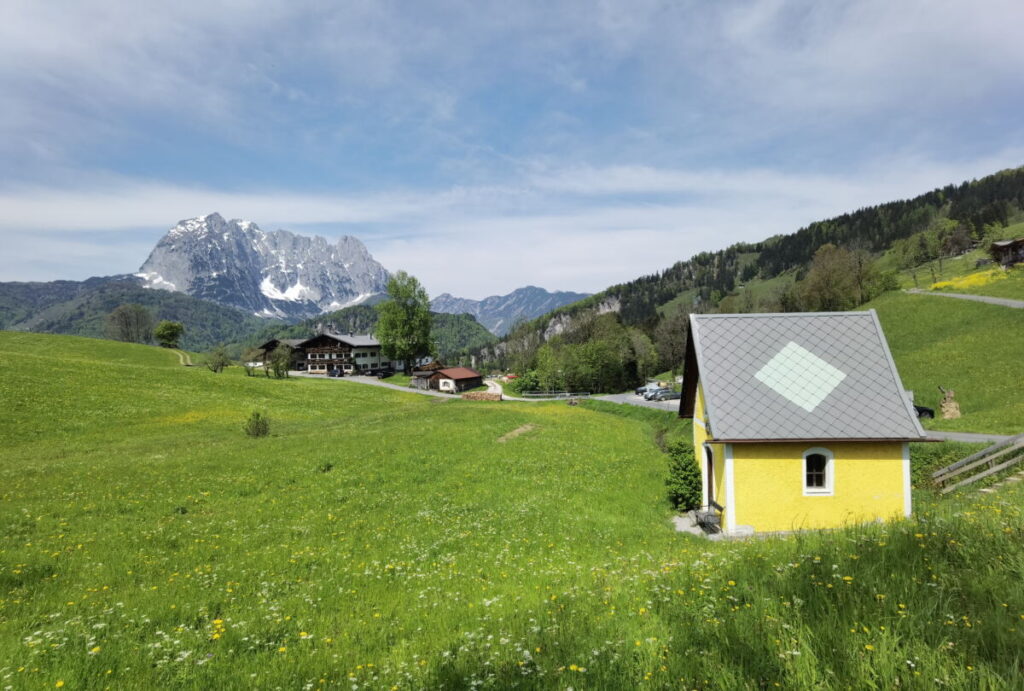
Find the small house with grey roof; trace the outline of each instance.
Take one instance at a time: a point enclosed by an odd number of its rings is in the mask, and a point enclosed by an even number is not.
[[[695,454],[702,474],[702,519],[729,534],[831,528],[849,524],[911,515],[909,442],[926,440],[909,397],[904,390],[875,311],[860,312],[691,315],[686,347],[680,417],[692,419]]]

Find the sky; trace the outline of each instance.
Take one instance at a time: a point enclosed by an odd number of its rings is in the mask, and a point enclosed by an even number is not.
[[[589,292],[661,270],[698,252],[794,231],[813,221],[1024,164],[1024,44],[1014,34],[1024,20],[1021,0],[868,0],[849,2],[606,0],[547,2],[306,0],[146,3],[106,0],[4,0],[0,22],[0,281],[41,281],[135,272],[160,237],[180,220],[211,213],[328,238],[354,234],[386,268],[414,273],[430,292],[478,299],[526,285]]]

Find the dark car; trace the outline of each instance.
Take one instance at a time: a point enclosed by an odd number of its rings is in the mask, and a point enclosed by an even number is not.
[[[653,396],[651,400],[658,401],[678,400],[681,398],[681,394],[679,392],[671,391],[662,391],[657,393]]]
[[[653,400],[655,395],[665,392],[671,392],[672,390],[668,388],[658,388],[649,391],[643,395],[645,400]]]
[[[343,376],[341,370],[337,368],[332,368],[326,373],[330,377],[339,377]]]
[[[395,373],[393,369],[389,368],[382,368],[376,371],[376,376],[380,379],[387,378],[393,376]]]

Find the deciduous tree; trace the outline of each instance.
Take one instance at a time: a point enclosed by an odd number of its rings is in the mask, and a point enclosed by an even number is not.
[[[214,373],[220,373],[223,369],[231,364],[231,361],[224,346],[218,346],[208,353],[207,352],[205,363],[207,368]]]
[[[161,347],[173,348],[177,348],[180,339],[184,332],[184,325],[180,322],[163,320],[157,324],[153,332],[154,336]]]
[[[416,278],[403,271],[399,271],[389,279],[387,290],[389,299],[377,306],[379,317],[376,334],[386,358],[404,361],[406,373],[411,373],[412,360],[430,353],[433,349],[430,337],[431,318],[428,294]]]
[[[153,318],[150,312],[141,305],[132,303],[119,306],[108,315],[106,325],[106,331],[109,338],[120,341],[136,343],[148,343],[152,340],[153,332]]]

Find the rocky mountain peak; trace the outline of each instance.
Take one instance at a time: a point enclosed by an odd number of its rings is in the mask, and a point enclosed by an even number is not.
[[[531,285],[519,288],[506,295],[497,295],[478,300],[456,297],[446,292],[431,300],[431,309],[437,312],[454,314],[465,313],[471,314],[483,325],[495,335],[504,336],[517,321],[533,319],[564,305],[586,298],[588,294],[564,291],[550,292],[543,288]]]
[[[216,212],[181,221],[160,240],[137,274],[147,287],[181,292],[269,317],[308,317],[356,304],[385,291],[389,275],[356,237],[344,236],[332,245],[324,237],[298,235],[285,230],[263,231],[253,222],[237,219],[227,220]]]

